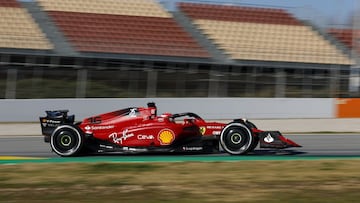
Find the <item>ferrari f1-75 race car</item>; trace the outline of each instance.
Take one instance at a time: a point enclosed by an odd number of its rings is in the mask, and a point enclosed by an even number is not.
[[[74,156],[86,153],[103,153],[118,152],[127,153],[150,152],[186,152],[213,153],[223,151],[233,155],[240,155],[253,151],[258,144],[263,148],[271,148],[282,149],[290,147],[301,147],[301,146],[286,138],[277,131],[264,131],[259,129],[252,123],[245,119],[236,119],[229,123],[211,122],[206,121],[196,114],[191,112],[175,114],[165,113],[157,116],[157,108],[155,103],[148,103],[148,107],[131,107],[87,118],[80,122],[75,122],[75,115],[68,115],[68,110],[46,111],[46,117],[40,117],[41,127],[45,142],[49,142],[52,149],[55,153],[61,156]]]

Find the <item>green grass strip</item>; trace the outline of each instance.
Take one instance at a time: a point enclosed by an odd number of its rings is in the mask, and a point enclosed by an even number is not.
[[[343,155],[335,156],[258,156],[254,155],[244,156],[226,156],[222,155],[218,156],[206,156],[202,155],[196,156],[158,156],[137,156],[131,155],[129,156],[106,156],[84,157],[53,158],[43,159],[14,159],[0,160],[0,164],[10,164],[33,163],[72,163],[76,162],[81,163],[95,163],[100,162],[123,163],[136,163],[143,162],[147,163],[156,162],[224,162],[247,161],[279,161],[302,160],[339,160],[360,159],[360,156],[347,156]]]

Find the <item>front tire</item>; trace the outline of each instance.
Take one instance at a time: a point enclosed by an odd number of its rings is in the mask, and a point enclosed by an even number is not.
[[[250,130],[246,125],[239,123],[229,123],[222,131],[220,137],[220,143],[223,148],[226,152],[230,154],[237,155],[245,154],[254,149],[254,145],[256,141],[252,135],[251,131]]]
[[[67,125],[63,125],[58,127],[57,127],[52,134],[50,140],[50,144],[53,151],[57,154],[61,156],[66,157],[78,155],[81,150],[82,150],[84,139],[82,135],[78,129],[73,126]]]
[[[259,142],[259,137],[257,136],[252,137],[254,138],[254,140],[249,148],[248,152],[249,150],[249,152],[254,151],[254,150],[257,146]],[[249,128],[253,129],[253,128],[257,129],[257,126],[253,123],[247,120],[245,123]]]

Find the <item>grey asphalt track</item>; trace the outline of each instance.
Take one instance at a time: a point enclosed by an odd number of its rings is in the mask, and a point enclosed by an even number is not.
[[[254,155],[275,155],[312,156],[360,156],[360,134],[299,134],[297,135],[285,135],[286,137],[291,139],[304,147],[300,148],[291,148],[280,151],[269,150],[256,148]],[[38,157],[57,157],[57,155],[52,152],[48,143],[43,143],[43,136],[0,136],[0,156],[15,156]],[[225,153],[220,155],[226,155]]]

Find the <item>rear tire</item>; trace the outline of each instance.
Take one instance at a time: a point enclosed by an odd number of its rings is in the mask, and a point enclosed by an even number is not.
[[[78,129],[73,126],[67,125],[63,125],[58,127],[57,127],[52,134],[50,140],[50,144],[53,151],[57,154],[61,156],[66,157],[78,155],[81,150],[82,150],[84,139],[82,134]]]
[[[220,143],[222,147],[226,152],[230,154],[237,155],[245,154],[254,149],[254,144],[256,147],[256,141],[252,135],[252,133],[250,129],[245,125],[241,123],[229,123],[222,131],[220,137]]]

